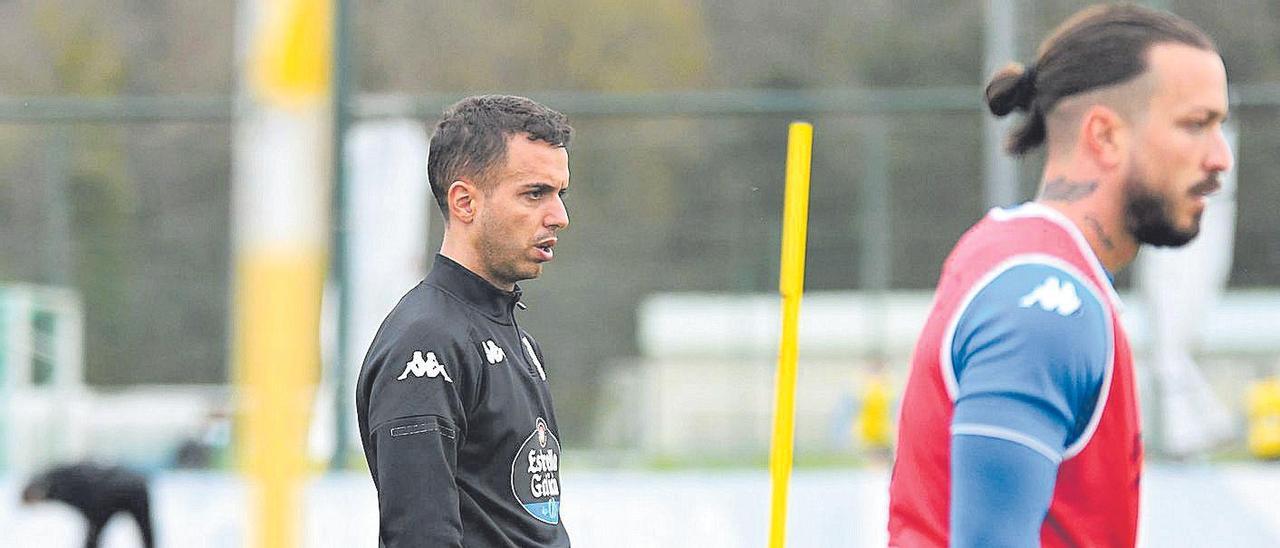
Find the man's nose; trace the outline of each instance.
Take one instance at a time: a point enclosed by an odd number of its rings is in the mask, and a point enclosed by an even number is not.
[[[1230,171],[1233,166],[1234,160],[1232,151],[1224,130],[1220,127],[1213,140],[1212,149],[1206,159],[1204,168],[1209,171],[1220,172]]]
[[[549,228],[558,230],[566,228],[569,224],[569,219],[566,206],[561,197],[556,196],[544,221],[545,225]]]

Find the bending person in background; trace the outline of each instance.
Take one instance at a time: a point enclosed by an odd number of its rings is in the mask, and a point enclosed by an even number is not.
[[[22,498],[24,505],[47,501],[58,501],[70,505],[81,513],[88,520],[84,548],[98,548],[104,526],[116,514],[122,512],[130,514],[136,521],[145,548],[151,548],[155,546],[151,520],[149,495],[146,478],[140,474],[118,466],[107,466],[90,463],[77,463],[53,468],[33,478],[23,490]]]
[[[995,209],[963,235],[944,264],[931,315],[917,344],[902,404],[897,456],[891,482],[889,532],[893,546],[1134,546],[1143,450],[1130,347],[1117,316],[1120,304],[1112,286],[1111,275],[1132,262],[1142,244],[1180,247],[1197,236],[1207,195],[1219,189],[1218,174],[1231,168],[1232,158],[1221,128],[1228,108],[1226,70],[1213,42],[1194,25],[1169,13],[1128,5],[1090,7],[1064,22],[1041,46],[1032,66],[1010,65],[994,76],[985,93],[991,112],[1000,117],[1015,110],[1027,113],[1007,144],[1011,154],[1023,154],[1044,144],[1047,156],[1036,201],[1010,209]]]

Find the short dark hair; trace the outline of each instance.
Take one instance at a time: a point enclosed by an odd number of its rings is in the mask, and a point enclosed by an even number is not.
[[[508,140],[512,135],[525,134],[531,140],[545,142],[556,147],[568,147],[572,130],[563,114],[524,97],[505,95],[482,95],[464,98],[445,110],[430,139],[427,167],[428,181],[436,201],[444,216],[448,221],[447,191],[452,182],[462,177],[474,178],[481,186],[495,169],[504,165]]]
[[[1027,115],[1010,135],[1005,147],[1011,154],[1021,155],[1043,143],[1047,135],[1046,117],[1062,99],[1095,89],[1124,83],[1145,73],[1147,69],[1147,53],[1152,46],[1161,43],[1176,43],[1216,52],[1216,47],[1210,37],[1192,23],[1171,13],[1135,5],[1097,5],[1084,9],[1064,22],[1041,44],[1036,62],[1030,69],[1014,62],[995,74],[986,87],[985,98],[990,111],[999,118],[1015,110],[1025,111]]]

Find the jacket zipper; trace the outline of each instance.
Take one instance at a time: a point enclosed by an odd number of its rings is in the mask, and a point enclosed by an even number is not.
[[[513,328],[515,332],[516,342],[520,352],[524,359],[527,372],[532,379],[538,379],[537,371],[534,368],[533,361],[537,358],[528,356],[529,351],[526,348],[525,340],[520,331],[514,310],[517,305],[520,305],[522,309],[526,308],[518,301],[514,301],[509,307],[509,311],[512,321]]]

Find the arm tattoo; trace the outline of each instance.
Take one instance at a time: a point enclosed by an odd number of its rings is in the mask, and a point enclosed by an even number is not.
[[[1073,202],[1081,199],[1093,193],[1097,187],[1097,181],[1071,181],[1060,177],[1046,183],[1040,194],[1041,199],[1056,201]]]
[[[1085,219],[1096,234],[1103,246],[1110,250],[1114,250],[1115,248],[1114,243],[1104,230],[1099,222],[1091,216],[1086,216]]]

